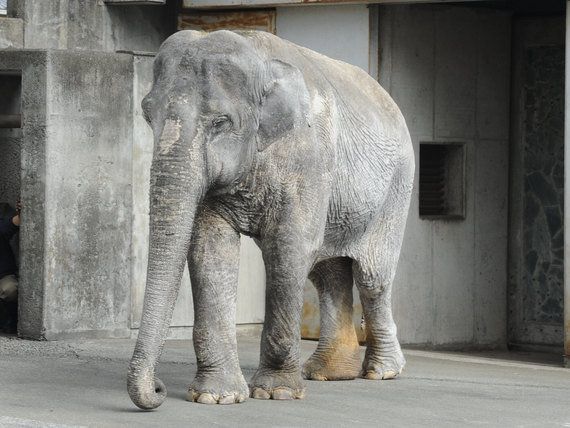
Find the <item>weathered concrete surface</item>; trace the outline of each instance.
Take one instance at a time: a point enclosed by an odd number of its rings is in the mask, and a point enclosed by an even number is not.
[[[0,20],[0,49],[5,48],[22,48],[24,42],[23,23],[23,19],[14,18],[10,18],[2,17]]]
[[[447,427],[484,425],[501,427],[508,426],[542,427],[570,425],[570,372],[558,366],[560,358],[537,355],[496,353],[461,354],[405,350],[408,365],[401,377],[394,381],[381,382],[360,380],[337,382],[308,382],[306,399],[287,402],[248,400],[243,404],[228,406],[208,406],[184,401],[186,389],[196,370],[191,341],[167,341],[159,371],[169,390],[169,397],[157,411],[143,412],[136,409],[126,393],[126,369],[134,344],[132,340],[113,340],[73,342],[30,342],[0,337],[0,372],[3,378],[0,393],[0,426],[45,426],[49,423],[61,425],[107,427],[114,426],[247,426],[430,426]],[[247,379],[257,367],[259,344],[256,338],[241,337],[239,346],[241,366]],[[303,341],[302,354],[305,359],[316,346],[316,342]]]
[[[108,51],[123,50],[156,51],[164,39],[175,30],[175,21],[173,13],[176,1],[170,5],[157,7],[133,5],[107,5],[101,1],[85,0],[51,0],[47,1],[25,0],[18,0],[10,2],[8,10],[9,15],[23,19],[24,23],[24,47],[36,49],[59,49]]]
[[[510,237],[509,326],[509,341],[515,343],[563,347],[563,305],[564,233],[563,229],[564,179],[564,63],[565,22],[563,16],[556,17],[522,18],[516,20],[513,35],[513,134],[511,152],[510,228],[512,232]]]
[[[46,284],[44,296],[45,305],[49,308],[44,317],[47,338],[56,338],[59,334],[99,332],[108,336],[128,337],[130,286],[131,195],[132,135],[132,55],[97,52],[48,51],[47,127],[45,212],[46,216],[45,244],[49,250],[45,256]]]
[[[38,338],[55,338],[62,334],[77,333],[128,337],[130,279],[132,114],[132,55],[98,52],[5,50],[0,52],[0,70],[22,70],[22,175],[21,192],[23,205],[21,233],[20,310],[19,332],[24,336]]]
[[[379,81],[398,103],[407,122],[418,155],[420,142],[464,143],[466,153],[464,191],[465,195],[465,220],[432,220],[419,218],[417,181],[412,201],[399,266],[394,285],[394,314],[402,343],[435,346],[506,346],[507,225],[509,124],[510,16],[503,12],[459,6],[425,5],[399,6],[380,6],[379,38],[380,50]]]

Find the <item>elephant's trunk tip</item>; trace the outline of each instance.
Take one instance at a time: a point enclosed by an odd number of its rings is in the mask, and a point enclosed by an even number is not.
[[[127,379],[127,387],[130,398],[136,406],[144,410],[152,410],[160,406],[164,401],[167,395],[167,391],[164,383],[158,378],[153,375],[154,369],[140,368],[131,364]]]

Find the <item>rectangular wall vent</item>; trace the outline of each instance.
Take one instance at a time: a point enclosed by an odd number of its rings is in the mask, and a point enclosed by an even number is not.
[[[419,211],[420,217],[430,218],[464,219],[464,145],[457,143],[436,144],[423,142],[420,146],[420,172]]]

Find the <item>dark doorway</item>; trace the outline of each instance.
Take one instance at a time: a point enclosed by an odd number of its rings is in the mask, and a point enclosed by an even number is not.
[[[0,207],[0,220],[7,222],[16,214],[15,207],[20,197],[21,181],[21,150],[22,144],[21,109],[21,72],[0,72]],[[11,273],[14,262],[19,260],[19,242],[17,234],[10,241],[8,246],[6,237],[2,235],[0,239],[3,239],[0,257],[2,257],[2,279],[4,280],[2,288],[3,292],[0,302],[0,332],[5,332],[15,333],[15,325],[17,314],[17,300],[5,301],[4,292],[9,288],[15,291],[17,282],[16,276],[7,275],[7,268]],[[10,276],[12,278],[8,287],[7,283]],[[15,296],[13,292],[9,296]]]

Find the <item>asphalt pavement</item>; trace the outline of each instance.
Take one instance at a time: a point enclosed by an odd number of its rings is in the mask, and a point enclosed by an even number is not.
[[[140,411],[131,402],[126,391],[126,371],[134,345],[134,340],[105,340],[37,342],[0,336],[0,427],[109,427],[130,426],[189,427],[193,426],[312,427],[372,426],[379,427],[450,427],[473,426],[522,427],[570,427],[570,369],[562,368],[559,355],[495,352],[462,353],[404,350],[408,362],[405,370],[398,379],[391,381],[375,381],[359,379],[352,381],[328,382],[308,381],[305,399],[292,401],[267,401],[248,399],[245,403],[227,406],[198,404],[185,401],[186,390],[196,370],[191,341],[168,340],[157,372],[168,388],[168,398],[162,406],[151,412]],[[239,340],[240,361],[246,380],[252,376],[259,359],[259,342],[257,338],[244,337]],[[302,341],[302,355],[305,360],[316,347],[316,342]]]

